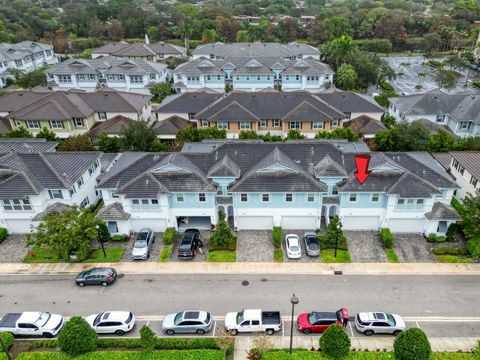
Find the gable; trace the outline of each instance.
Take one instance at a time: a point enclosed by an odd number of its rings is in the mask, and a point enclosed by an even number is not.
[[[171,164],[167,164],[151,170],[152,173],[173,173],[171,172],[178,173],[190,173],[192,172],[185,169],[175,165]]]

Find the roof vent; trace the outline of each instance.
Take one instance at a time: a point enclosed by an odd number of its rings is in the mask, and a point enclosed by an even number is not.
[[[149,179],[146,179],[145,182],[146,185],[150,184],[149,183]]]

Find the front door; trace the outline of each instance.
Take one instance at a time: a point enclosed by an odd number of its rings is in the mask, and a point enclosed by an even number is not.
[[[437,231],[439,233],[446,233],[447,229],[447,221],[439,221]]]

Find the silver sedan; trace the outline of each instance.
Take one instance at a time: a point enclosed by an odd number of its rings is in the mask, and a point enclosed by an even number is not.
[[[199,335],[202,335],[212,330],[213,326],[213,320],[211,314],[205,311],[190,310],[180,312],[167,315],[162,323],[162,329],[166,334],[171,335],[178,333],[195,333]]]

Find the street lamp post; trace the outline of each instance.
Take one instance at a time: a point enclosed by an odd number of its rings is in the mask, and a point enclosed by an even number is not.
[[[291,316],[291,324],[290,339],[290,343],[289,350],[290,354],[292,353],[293,337],[293,332],[294,314],[294,309],[295,305],[299,303],[299,299],[293,294],[291,298],[292,309]]]
[[[100,238],[100,230],[99,232],[100,226],[97,224],[95,227],[97,231],[97,238],[101,245],[104,256],[106,259],[106,254],[103,242]]]
[[[338,222],[336,225],[336,232],[335,247],[335,251],[334,256],[336,259],[337,253],[338,243],[339,237],[340,225]]]

